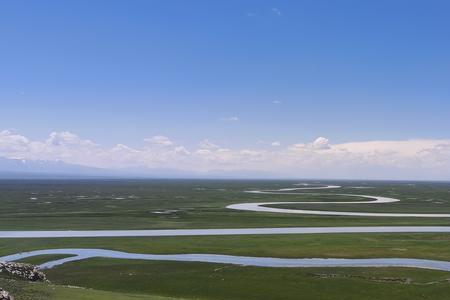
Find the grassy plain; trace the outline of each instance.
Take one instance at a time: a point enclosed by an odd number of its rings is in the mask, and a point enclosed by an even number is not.
[[[116,291],[112,292],[89,289],[72,286],[66,286],[44,283],[30,283],[4,277],[0,277],[0,286],[14,294],[17,300],[109,300],[113,299],[130,300],[185,300],[181,298],[163,297],[147,295],[120,293]]]
[[[335,217],[246,212],[227,210],[226,205],[242,202],[295,201],[357,201],[358,197],[336,196],[332,193],[377,195],[398,198],[403,202],[378,205],[302,205],[301,208],[345,210],[425,212],[450,213],[450,183],[364,182],[331,182],[345,186],[340,190],[315,191],[321,195],[264,195],[243,193],[244,190],[286,188],[299,181],[219,181],[157,180],[97,181],[0,181],[0,230],[77,229],[125,229],[212,228],[315,226],[404,225],[450,225],[450,219]],[[264,268],[198,263],[90,259],[61,266],[45,271],[52,284],[30,284],[0,277],[0,286],[15,293],[17,300],[40,299],[44,300],[127,299],[171,300],[176,299],[234,300],[261,299],[337,299],[447,299],[450,292],[450,274],[446,272],[405,268]],[[354,258],[390,257],[425,258],[450,261],[450,234],[321,234],[313,235],[219,236],[116,238],[84,238],[0,239],[0,256],[25,251],[54,248],[99,248],[141,253],[169,254],[174,253],[211,253],[254,256],[300,258],[305,257],[331,257]],[[59,257],[40,256],[25,260],[37,264]],[[26,298],[38,294],[40,298]],[[71,288],[66,286],[78,286],[83,288]]]
[[[336,193],[345,194],[360,194],[375,195],[399,198],[402,202],[385,204],[323,205],[301,205],[306,209],[325,209],[359,211],[414,212],[450,212],[450,183],[362,182],[330,182],[334,184],[344,185],[343,189],[312,191],[304,191],[321,195],[268,195],[244,193],[245,190],[266,189],[275,189],[289,187],[299,181],[249,181],[179,180],[97,180],[81,181],[77,180],[45,181],[28,181],[0,181],[0,229],[5,230],[67,229],[157,229],[200,228],[276,227],[305,226],[411,225],[450,225],[450,218],[382,218],[317,216],[237,211],[224,208],[230,204],[244,202],[310,201],[334,201],[334,199],[351,201],[359,198],[331,195]],[[362,186],[367,188],[353,188]]]

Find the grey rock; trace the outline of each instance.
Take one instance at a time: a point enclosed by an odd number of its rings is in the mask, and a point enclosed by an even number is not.
[[[1,288],[0,289],[0,300],[14,300],[13,296],[12,296],[6,291]]]
[[[0,262],[0,273],[5,273],[24,279],[31,281],[45,281],[46,277],[44,273],[39,270],[36,266],[30,264],[11,262]]]

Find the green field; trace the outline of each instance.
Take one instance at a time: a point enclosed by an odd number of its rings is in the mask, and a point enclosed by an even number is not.
[[[308,201],[333,200],[336,196],[339,202],[345,198],[341,196],[311,195],[271,195],[242,193],[246,190],[265,189],[274,189],[290,187],[299,181],[262,181],[160,180],[148,181],[142,180],[126,181],[110,180],[101,181],[0,181],[0,201],[2,208],[0,215],[0,226],[1,230],[66,229],[156,229],[208,228],[271,227],[308,226],[405,225],[450,225],[450,219],[426,218],[377,218],[355,217],[336,217],[262,213],[229,210],[224,207],[230,204],[244,202]],[[365,204],[345,205],[301,205],[307,209],[324,209],[361,211],[412,212],[429,212],[450,213],[450,183],[332,182],[331,183],[345,186],[338,190],[323,190],[312,192],[323,194],[365,194],[400,198],[402,202],[376,205]],[[363,185],[370,187],[366,189],[356,189],[347,187]],[[357,201],[358,197],[347,197],[345,201]]]
[[[224,208],[230,204],[244,202],[309,201],[358,201],[358,197],[337,196],[332,194],[363,194],[399,198],[402,202],[371,205],[352,204],[342,205],[290,205],[294,208],[380,212],[450,213],[450,183],[362,182],[328,182],[344,186],[338,190],[307,191],[317,195],[271,195],[242,193],[246,190],[288,188],[299,181],[248,181],[166,180],[92,181],[0,181],[0,230],[89,229],[164,229],[315,226],[402,225],[450,225],[450,218],[393,218],[337,217],[235,211]],[[407,268],[268,268],[185,262],[138,261],[96,258],[67,264],[45,271],[51,283],[28,283],[2,275],[0,286],[15,294],[17,299],[152,299],[159,300],[182,299],[428,299],[447,299],[450,292],[450,272]],[[0,239],[0,256],[31,250],[58,248],[97,248],[139,253],[170,254],[181,253],[208,253],[268,257],[305,258],[378,258],[383,257],[424,258],[450,261],[450,234],[372,234],[271,235],[114,238],[55,238],[33,239]],[[25,260],[35,264],[62,257],[39,256]],[[371,187],[357,190],[355,186]]]

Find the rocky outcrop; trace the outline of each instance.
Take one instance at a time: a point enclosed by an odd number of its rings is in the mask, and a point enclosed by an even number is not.
[[[36,266],[30,264],[11,262],[0,262],[0,272],[6,273],[14,276],[31,281],[45,281],[46,279],[45,274],[39,270]]]
[[[0,300],[14,300],[14,298],[6,291],[1,288],[0,289]]]

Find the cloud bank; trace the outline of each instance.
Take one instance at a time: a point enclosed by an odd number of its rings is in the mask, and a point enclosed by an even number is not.
[[[14,132],[6,130],[0,132],[0,157],[16,159],[59,161],[67,163],[93,167],[120,170],[131,168],[158,169],[158,168],[171,169],[199,174],[218,173],[223,172],[238,177],[245,171],[251,171],[255,174],[271,174],[271,177],[381,179],[427,179],[450,180],[450,140],[421,139],[396,141],[371,141],[334,144],[324,137],[320,137],[308,143],[299,143],[283,146],[277,141],[267,147],[232,149],[217,145],[206,139],[191,149],[179,144],[168,137],[159,135],[144,139],[141,147],[135,148],[122,144],[118,144],[112,147],[105,147],[93,141],[82,138],[70,132],[52,132],[46,140],[36,141]]]

